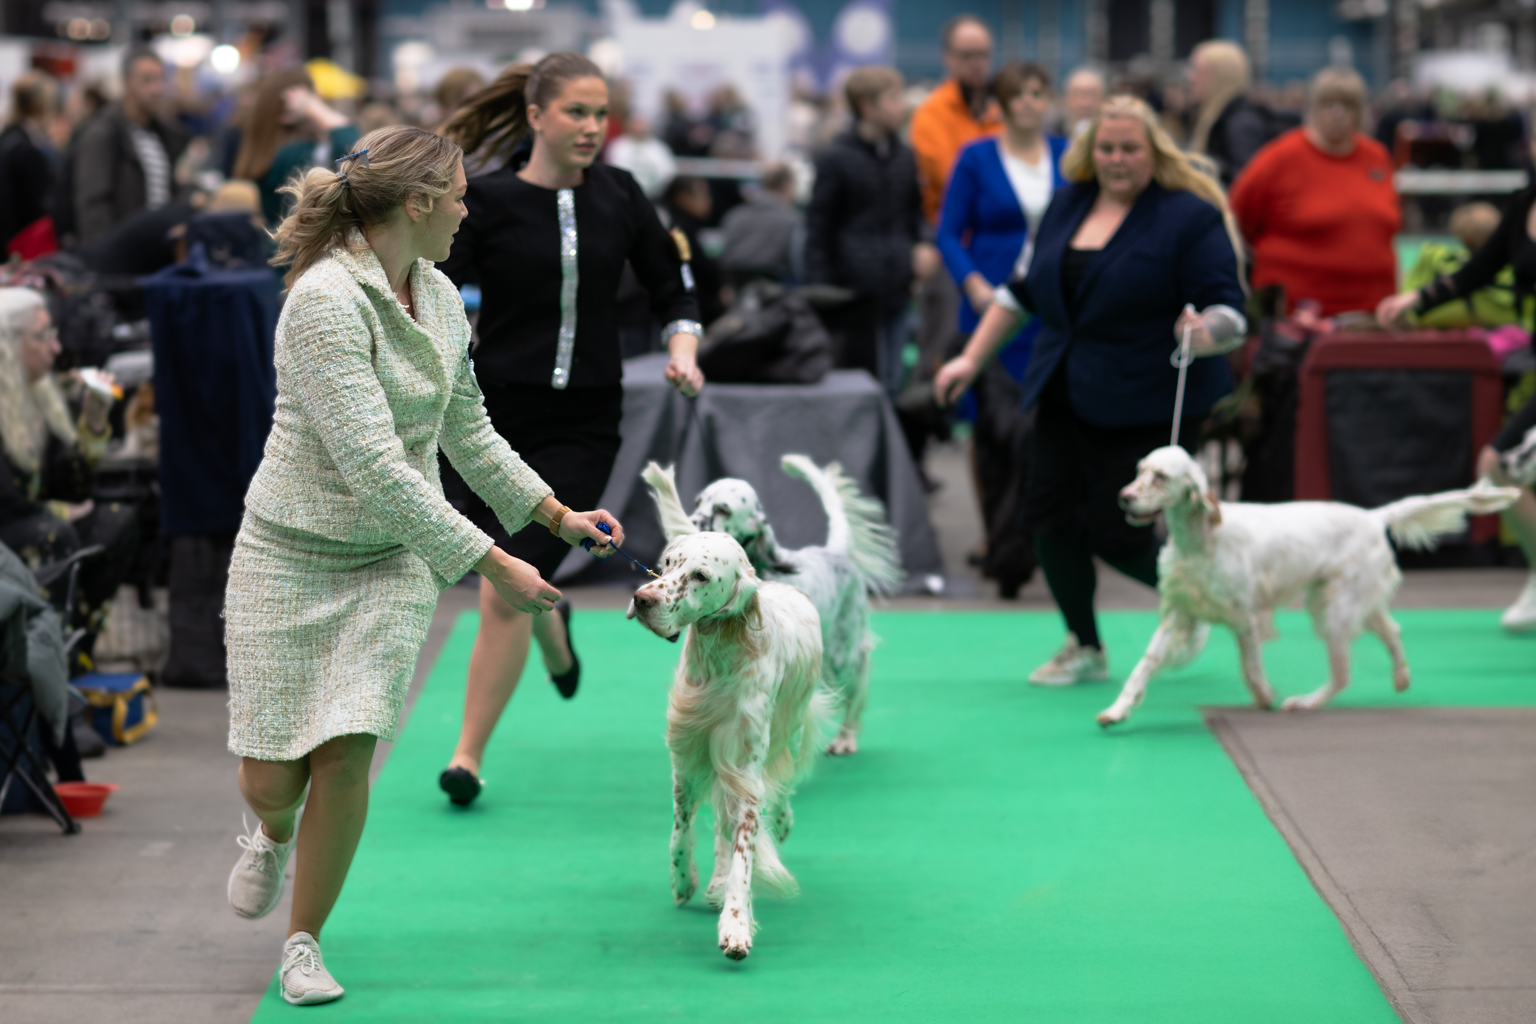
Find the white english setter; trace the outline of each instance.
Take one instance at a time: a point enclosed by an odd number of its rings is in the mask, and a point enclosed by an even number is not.
[[[742,545],[760,578],[791,584],[809,596],[820,615],[824,650],[823,681],[842,707],[842,725],[826,751],[833,755],[856,754],[862,714],[867,703],[870,654],[876,641],[869,627],[869,592],[891,593],[903,580],[896,536],[879,501],[864,495],[836,462],[819,468],[805,455],[787,454],[780,461],[785,474],[808,482],[819,498],[828,519],[827,543],[794,550],[781,547],[753,486],[745,480],[730,477],[714,481],[697,496],[694,513],[687,517],[670,472],[651,462],[641,474],[655,496],[668,539],[675,535],[671,527],[687,520],[697,529],[728,533]]]
[[[784,584],[759,581],[739,543],[723,533],[686,532],[669,542],[660,562],[661,577],[637,589],[628,614],[656,634],[674,642],[685,628],[689,630],[669,698],[667,741],[673,764],[674,822],[671,843],[671,885],[677,905],[687,904],[697,890],[693,826],[702,799],[709,798],[716,820],[715,865],[705,898],[720,911],[717,942],[727,958],[740,961],[750,952],[755,925],[752,909],[753,878],[786,896],[795,892],[795,881],[778,857],[777,845],[787,837],[794,819],[789,801],[795,785],[812,767],[827,712],[826,699],[819,691],[822,650],[817,611],[804,594]]]
[[[1159,558],[1160,625],[1115,702],[1096,717],[1103,727],[1125,721],[1143,696],[1150,677],[1180,653],[1200,646],[1204,624],[1225,624],[1237,637],[1245,683],[1259,708],[1271,708],[1275,696],[1262,668],[1261,643],[1275,636],[1271,614],[1302,593],[1316,631],[1327,647],[1330,679],[1313,693],[1286,698],[1281,707],[1289,711],[1321,708],[1350,683],[1350,643],[1366,629],[1378,635],[1392,657],[1394,689],[1404,691],[1411,681],[1398,627],[1387,609],[1401,579],[1387,535],[1406,548],[1431,548],[1439,538],[1463,530],[1467,513],[1496,513],[1517,499],[1519,491],[1480,483],[1471,489],[1410,497],[1370,511],[1342,503],[1309,501],[1271,504],[1217,503],[1197,462],[1181,447],[1162,447],[1140,461],[1136,479],[1121,491],[1120,502],[1132,522],[1145,523],[1164,513],[1170,537]]]

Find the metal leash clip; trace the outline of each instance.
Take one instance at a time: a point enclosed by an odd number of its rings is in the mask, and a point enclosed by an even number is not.
[[[659,574],[642,563],[610,541],[608,546],[654,578],[661,578]],[[582,539],[579,546],[590,552],[594,550],[595,542],[591,537]],[[610,526],[605,522],[601,522],[596,525],[598,530],[611,537],[612,531]]]

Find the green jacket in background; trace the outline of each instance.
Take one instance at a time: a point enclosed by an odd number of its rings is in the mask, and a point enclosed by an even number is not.
[[[268,170],[258,183],[261,196],[262,211],[270,227],[276,228],[283,218],[291,200],[278,192],[296,173],[301,173],[316,165],[320,149],[326,149],[323,159],[331,166],[330,162],[351,152],[361,136],[355,126],[348,124],[329,131],[327,142],[318,145],[308,140],[295,140],[278,149]]]
[[[1418,326],[1437,328],[1456,328],[1479,326],[1491,328],[1514,324],[1530,329],[1531,315],[1515,309],[1513,268],[1506,265],[1497,275],[1493,283],[1473,293],[1469,298],[1452,300],[1415,317]],[[1401,288],[1405,291],[1419,288],[1442,276],[1448,276],[1461,268],[1470,258],[1470,252],[1459,243],[1431,242],[1421,248],[1416,262],[1407,275]]]

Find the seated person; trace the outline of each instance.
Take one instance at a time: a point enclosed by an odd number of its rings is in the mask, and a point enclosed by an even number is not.
[[[0,540],[32,569],[67,558],[82,547],[100,544],[107,550],[82,564],[70,622],[88,629],[79,649],[87,666],[94,641],[103,626],[109,604],[128,571],[138,542],[138,520],[133,508],[113,502],[98,506],[90,500],[96,467],[111,436],[107,416],[112,401],[87,388],[79,418],[73,420],[60,384],[50,371],[61,349],[43,296],[30,288],[0,287]],[[57,605],[63,602],[62,579],[47,596]]]

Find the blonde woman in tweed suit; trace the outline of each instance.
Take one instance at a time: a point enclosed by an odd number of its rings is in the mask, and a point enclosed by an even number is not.
[[[570,513],[492,428],[467,355],[470,332],[456,289],[432,264],[445,258],[465,210],[462,154],[454,143],[415,128],[396,126],[370,133],[335,171],[315,169],[290,188],[297,206],[278,231],[279,259],[290,263],[290,293],[276,331],[278,399],[264,458],[247,495],[247,511],[231,564],[226,613],[231,715],[229,748],[241,756],[240,789],[262,824],[239,840],[244,852],[231,875],[228,898],[238,914],[260,918],[279,903],[287,858],[297,845],[294,901],[280,979],[283,998],[295,1004],[326,1002],[343,994],[321,961],[318,937],[345,878],[366,817],[369,767],[377,738],[394,738],[403,699],[440,590],[474,568],[514,607],[536,615],[551,610],[560,596],[531,565],[508,556],[443,500],[436,459],[438,446],[511,532],[538,521],[572,545],[587,537],[606,544],[597,524],[606,522],[621,545],[623,528],[605,512]]]

